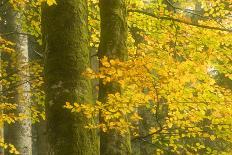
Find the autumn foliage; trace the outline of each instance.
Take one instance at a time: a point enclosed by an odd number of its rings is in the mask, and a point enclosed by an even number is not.
[[[193,11],[196,9],[196,1],[178,0],[160,0],[156,1],[127,0],[128,21],[129,33],[127,42],[128,54],[127,60],[111,59],[105,56],[100,61],[102,67],[98,69],[89,68],[82,74],[95,82],[101,80],[104,85],[113,84],[120,87],[120,91],[108,95],[105,103],[96,100],[94,105],[87,103],[71,103],[67,101],[62,107],[72,113],[80,113],[89,119],[100,119],[105,121],[90,123],[85,129],[99,129],[103,132],[115,131],[123,135],[130,133],[132,143],[144,141],[142,145],[154,145],[154,154],[230,154],[232,143],[232,79],[231,54],[232,48],[231,11],[232,5],[230,0],[203,0],[197,1],[200,5],[200,10]],[[33,103],[31,108],[32,116],[15,113],[16,104],[7,102],[7,96],[3,89],[10,89],[11,84],[17,84],[17,73],[11,74],[7,73],[8,62],[1,60],[0,84],[2,88],[0,111],[4,111],[0,116],[0,124],[6,123],[10,124],[23,119],[33,119],[34,123],[45,119],[43,81],[43,67],[37,62],[31,62],[25,65],[29,66],[32,77],[30,83],[32,89]],[[40,11],[41,4],[45,2],[50,6],[58,4],[53,0],[34,0],[30,2],[22,0],[18,1],[10,0],[16,10],[24,13],[23,19],[19,21],[23,24],[26,34],[35,37],[39,44],[41,44]],[[100,22],[98,0],[89,0],[89,14],[90,48],[96,51],[99,45],[100,31]],[[4,34],[0,34],[0,51],[14,60],[14,43],[4,38]],[[149,121],[154,122],[145,135],[141,131],[141,124],[148,119],[144,117],[144,111],[150,114]],[[15,154],[19,153],[13,145],[7,143],[1,138],[0,145]],[[21,10],[19,5],[28,5],[29,10]],[[93,91],[98,92],[98,85]],[[97,58],[96,54],[91,57]]]

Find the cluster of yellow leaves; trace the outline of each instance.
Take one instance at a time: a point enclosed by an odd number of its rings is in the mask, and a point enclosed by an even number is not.
[[[15,114],[11,113],[7,114],[7,115],[3,113],[0,113],[0,121],[1,127],[2,128],[3,127],[3,123],[6,122],[9,124],[14,123],[17,121],[21,121],[21,120],[26,118],[27,117],[23,114],[20,114],[16,116]],[[0,138],[0,147],[4,148],[5,151],[9,151],[9,153],[14,154],[19,154],[19,153],[15,147],[11,144],[5,143],[3,138],[1,136]],[[8,111],[15,110],[17,107],[17,105],[8,103],[1,103],[0,106],[0,111]],[[2,129],[0,129],[1,131]]]
[[[19,6],[20,6],[30,3],[31,1],[30,2],[27,0],[12,0],[8,1],[16,8]],[[50,6],[56,4],[57,4],[55,0],[37,0],[37,4],[40,5],[44,2],[48,4]]]
[[[15,51],[14,50],[12,47],[13,45],[14,47],[14,43],[11,42],[1,37],[0,38],[0,50],[6,52],[10,53]]]
[[[143,57],[123,62],[118,59],[113,59],[109,60],[107,59],[109,58],[105,57],[101,60],[102,67],[100,69],[99,73],[96,73],[91,69],[89,67],[85,73],[86,76],[93,79],[95,78],[102,79],[104,84],[106,84],[112,82],[118,82],[121,86],[123,88],[127,85],[134,84],[139,87],[144,87],[151,88],[152,86],[153,78],[150,72],[152,69],[154,61],[149,57],[143,58]]]
[[[105,56],[101,61],[102,66],[99,73],[95,73],[93,70],[89,69],[85,72],[85,75],[91,78],[97,78],[102,79],[104,84],[107,84],[111,82],[118,82],[123,89],[123,93],[108,94],[107,101],[106,103],[97,102],[97,104],[93,107],[92,105],[84,104],[80,104],[75,103],[73,107],[70,103],[67,103],[65,107],[72,110],[72,112],[78,112],[83,111],[85,115],[89,118],[97,115],[101,113],[100,117],[104,120],[105,124],[100,124],[97,126],[91,126],[94,127],[101,127],[105,131],[115,129],[123,134],[128,131],[128,128],[134,129],[133,123],[138,121],[142,119],[136,111],[140,107],[149,105],[150,101],[154,100],[154,95],[152,91],[154,79],[149,72],[152,70],[152,60],[147,57],[146,60],[148,61],[141,61],[145,59],[136,59],[132,61],[122,62],[117,59],[115,60],[109,60]],[[151,89],[146,93],[142,92],[146,89]]]
[[[205,12],[204,16],[220,17],[224,18],[225,16],[230,14],[230,11],[225,9],[226,6],[224,5],[227,3],[230,5],[227,7],[232,8],[231,1],[227,0],[217,0],[215,1],[203,1],[203,4],[202,2],[204,9]]]
[[[5,141],[1,138],[3,137],[0,137],[0,147],[4,148],[5,150],[9,151],[9,153],[17,155],[18,154],[20,154],[14,146],[14,145],[3,142]]]
[[[134,124],[143,118],[139,115],[137,111],[138,108],[148,106],[153,99],[154,102],[154,91],[153,86],[154,80],[151,74],[149,73],[152,69],[152,60],[148,57],[143,59],[141,58],[128,61],[124,62],[117,60],[119,59],[110,60],[105,56],[101,61],[102,66],[100,69],[99,73],[95,73],[94,71],[89,68],[84,74],[90,78],[94,78],[101,79],[105,85],[109,83],[114,82],[118,83],[123,90],[123,93],[108,94],[106,103],[102,103],[98,101],[95,106],[84,104],[75,103],[73,107],[70,103],[66,104],[65,108],[72,109],[72,112],[82,112],[89,118],[96,116],[100,113],[104,124],[101,123],[97,125],[89,125],[95,128],[100,127],[104,131],[106,131],[114,129],[122,134],[128,132],[128,128],[133,129],[135,128]],[[145,93],[144,92],[145,89],[150,90]],[[142,60],[146,59],[146,61]]]
[[[21,113],[19,114],[17,114],[13,113],[13,109],[14,111],[17,107],[17,105],[16,104],[6,103],[1,103],[0,107],[0,111],[8,112],[8,111],[10,112],[6,114],[4,113],[0,113],[0,123],[7,122],[9,124],[17,122],[15,121],[20,121],[27,118],[29,117],[27,116],[26,115]]]
[[[8,103],[1,103],[0,108],[1,112],[3,110],[11,110],[16,109],[17,105]]]
[[[88,0],[88,7],[89,13],[88,20],[90,35],[90,46],[93,48],[97,48],[99,44],[100,40],[99,41],[100,35],[100,27],[99,23],[100,19],[98,3],[100,1],[96,0]]]
[[[94,106],[89,104],[82,104],[74,103],[74,105],[69,104],[68,101],[64,107],[68,109],[71,109],[71,112],[81,112],[88,118],[92,118],[98,116],[100,112],[101,113],[100,117],[101,117],[104,123],[94,124],[90,124],[86,127],[89,128],[98,128],[102,129],[102,131],[106,132],[109,130],[114,130],[118,131],[122,134],[128,133],[128,129],[132,129],[134,128],[133,123],[138,121],[142,119],[138,114],[139,113],[135,112],[138,107],[142,105],[147,104],[150,97],[146,95],[142,94],[136,94],[136,96],[130,96],[134,94],[132,94],[127,90],[123,95],[125,96],[123,96],[118,93],[112,94],[108,94],[107,102],[105,103],[104,104],[98,101],[96,103]]]
[[[40,122],[41,118],[43,120],[45,120],[46,116],[45,118],[45,112],[43,109],[42,111],[33,106],[31,108],[31,117],[34,123],[35,122]]]
[[[55,5],[57,4],[55,0],[30,0],[32,1],[24,0],[10,0],[9,2],[13,7],[15,11],[16,11],[20,14],[20,18],[18,21],[21,25],[24,31],[29,34],[35,37],[40,44],[42,44],[41,35],[41,6],[44,2],[45,3],[49,6]],[[26,6],[26,10],[25,8]]]
[[[57,4],[55,0],[45,0],[46,3],[50,6],[56,4]]]

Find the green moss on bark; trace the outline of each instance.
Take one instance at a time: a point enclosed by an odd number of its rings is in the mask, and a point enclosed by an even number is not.
[[[89,42],[87,19],[87,0],[57,0],[57,5],[51,6],[52,7],[45,6],[43,7],[42,20],[44,46],[46,54],[45,59],[45,73],[46,95],[46,104],[47,122],[48,134],[50,145],[50,154],[61,155],[95,155],[99,154],[99,144],[97,134],[95,130],[89,130],[84,128],[91,120],[87,120],[83,115],[71,112],[63,108],[65,102],[93,103],[91,83],[82,74],[89,65]]]

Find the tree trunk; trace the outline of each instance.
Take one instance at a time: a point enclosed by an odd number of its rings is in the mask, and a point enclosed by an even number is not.
[[[46,120],[40,119],[40,121],[33,124],[32,128],[33,142],[33,155],[48,155],[48,146],[46,128]],[[29,61],[31,62],[35,62],[41,66],[43,66],[44,59],[43,58],[42,47],[33,36],[30,36],[28,40],[29,40],[29,45],[28,43],[29,49]],[[32,86],[31,88],[32,90],[36,90],[31,93],[32,102],[36,108],[40,111],[43,111],[44,109],[43,104],[42,106],[39,99],[38,101],[38,96],[40,96],[44,94],[42,93],[38,93],[38,91],[43,93],[44,89],[43,85],[38,86],[40,87],[37,86],[33,88]],[[33,73],[31,73],[33,79]]]
[[[49,154],[60,155],[99,155],[99,143],[96,130],[89,130],[84,127],[89,123],[94,121],[89,119],[88,119],[79,113],[71,113],[70,111],[63,108],[65,102],[93,103],[92,89],[90,81],[82,74],[90,64],[89,61],[89,36],[87,18],[87,0],[56,0],[57,4],[53,6],[43,6],[42,13],[42,24],[43,42],[45,50],[45,82],[46,106],[47,128],[49,143]]]
[[[15,71],[15,75],[17,76],[17,82],[14,86],[12,99],[10,99],[12,103],[16,103],[18,105],[16,113],[20,113],[24,114],[29,117],[31,116],[30,105],[31,107],[30,100],[30,92],[29,94],[30,89],[29,78],[28,55],[28,40],[26,35],[20,34],[23,32],[22,27],[20,23],[21,14],[13,10],[11,6],[8,5],[8,8],[6,12],[6,17],[5,32],[9,32],[13,34],[7,38],[15,44],[15,52],[12,60],[14,67],[10,65],[10,71]],[[11,125],[7,125],[6,140],[14,145],[21,154],[26,155],[32,155],[32,143],[31,122],[31,118],[28,118],[21,121],[15,123]]]
[[[4,142],[4,124],[3,120],[2,123],[0,120],[0,141],[2,141],[3,140]],[[2,53],[1,55],[2,51],[0,51],[0,77],[2,77]],[[0,155],[4,155],[4,151],[3,147],[0,147]],[[4,115],[3,114],[3,110],[1,108],[0,110],[0,116]],[[0,91],[2,91],[2,86],[0,83]],[[2,101],[1,96],[0,98],[1,103]]]
[[[99,58],[101,59],[105,56],[111,59],[117,58],[121,60],[126,60],[127,56],[127,49],[126,45],[127,35],[127,21],[126,17],[127,13],[125,0],[100,0],[100,4],[101,28],[101,35],[99,49]],[[101,146],[100,144],[101,151],[101,155],[126,155],[131,154],[130,135],[121,136],[119,133],[112,131],[108,133],[101,132]],[[105,85],[100,80],[99,89],[99,101],[106,103],[107,95],[111,93],[119,92],[121,91],[119,87],[112,83]]]

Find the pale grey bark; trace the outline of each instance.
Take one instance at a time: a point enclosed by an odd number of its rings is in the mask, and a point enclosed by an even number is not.
[[[31,155],[32,153],[32,139],[31,126],[31,122],[30,118],[28,118],[16,124],[16,128],[15,135],[16,135],[15,144],[18,148],[21,154],[26,155]],[[18,96],[17,94],[18,110],[17,108],[18,113],[22,113],[30,117],[31,115],[30,106],[30,92],[29,94],[30,89],[30,85],[27,81],[31,80],[29,78],[29,71],[27,67],[20,72],[20,74],[23,74],[21,78],[23,78],[21,80],[23,84],[18,87]],[[25,36],[21,35],[20,37],[19,35],[19,42],[17,43],[18,49],[21,53],[22,55],[18,58],[20,69],[22,65],[27,65],[28,61],[28,48],[27,44],[28,44],[27,36]],[[18,31],[21,31],[20,27]]]
[[[17,84],[14,88],[14,92],[12,98],[10,102],[14,103],[18,105],[15,113],[20,114],[20,113],[28,117],[27,118],[12,124],[6,126],[7,132],[5,137],[7,142],[12,143],[22,155],[32,155],[32,143],[31,126],[30,95],[29,73],[28,60],[28,39],[26,35],[22,35],[23,31],[20,23],[21,15],[17,12],[12,9],[9,5],[6,14],[6,19],[5,32],[13,32],[7,39],[15,43],[15,59],[12,61],[15,61],[15,66],[10,66],[11,70],[15,71],[17,75],[18,81],[17,79]]]

